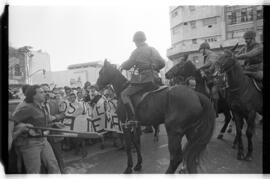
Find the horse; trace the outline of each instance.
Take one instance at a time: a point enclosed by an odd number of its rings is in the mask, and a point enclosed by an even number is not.
[[[215,112],[209,99],[203,95],[183,85],[180,85],[172,87],[167,87],[150,93],[142,99],[140,103],[135,108],[137,124],[146,125],[158,125],[164,122],[168,138],[168,145],[170,156],[170,162],[166,173],[174,173],[180,163],[183,162],[185,168],[188,173],[197,173],[197,167],[200,166],[201,157],[213,134],[215,123]],[[104,88],[108,83],[112,85],[119,99],[118,110],[118,116],[122,123],[128,127],[123,127],[127,155],[128,165],[124,172],[125,173],[132,173],[133,162],[130,148],[132,142],[134,143],[137,153],[137,163],[134,170],[142,169],[142,158],[140,148],[140,136],[134,128],[128,126],[134,122],[128,120],[124,105],[120,97],[121,92],[129,85],[128,81],[116,67],[105,60],[103,66],[99,72],[99,76],[96,83],[99,89]],[[188,142],[182,151],[181,143],[183,136],[186,136]]]
[[[166,71],[165,77],[168,79],[177,78],[175,77],[182,76],[185,80],[184,79],[185,83],[191,78],[189,77],[194,77],[196,82],[195,90],[205,95],[209,98],[211,98],[209,90],[207,86],[207,81],[202,75],[200,69],[197,69],[194,64],[190,61],[188,61],[184,63],[179,63],[174,66],[167,72]],[[219,133],[218,137],[216,138],[221,139],[223,139],[223,135],[227,128],[230,122],[233,117],[231,114],[229,106],[227,102],[224,93],[222,96],[222,92],[223,91],[219,90],[219,97],[217,106],[217,113],[223,113],[225,117],[225,122]],[[226,132],[230,133],[231,131],[232,126],[230,124],[228,131]]]
[[[226,74],[226,80],[227,86],[226,91],[228,95],[226,97],[231,109],[234,116],[236,127],[236,135],[235,142],[238,146],[237,159],[251,161],[252,159],[253,147],[252,138],[254,133],[255,127],[256,112],[262,115],[263,101],[262,96],[262,92],[258,91],[253,83],[252,79],[245,75],[242,68],[240,64],[236,59],[234,55],[234,51],[238,45],[237,43],[233,49],[225,49],[223,54],[220,57],[217,62],[217,72],[221,74]],[[242,139],[242,129],[245,118],[247,126],[246,132],[246,136],[248,141],[248,151],[244,157],[244,149]]]

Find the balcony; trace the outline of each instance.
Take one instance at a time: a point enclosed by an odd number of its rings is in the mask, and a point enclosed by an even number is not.
[[[198,51],[200,44],[195,44],[183,46],[180,44],[170,48],[167,51],[167,57],[169,58],[178,54],[180,55],[182,53],[193,52]],[[209,43],[211,48],[212,49],[216,49],[220,48],[220,44],[221,45],[224,47],[230,47],[236,45],[238,42],[240,46],[241,45],[245,44],[244,39],[240,38],[235,38],[237,39],[229,39],[224,41],[220,41],[214,42]]]

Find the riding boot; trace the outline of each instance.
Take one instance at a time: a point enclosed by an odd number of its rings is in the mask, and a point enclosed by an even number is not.
[[[135,120],[135,115],[133,113],[131,108],[129,104],[125,104],[125,107],[128,117],[129,120]]]
[[[216,117],[220,116],[218,114],[218,100],[217,99],[213,99],[214,108],[216,112]]]

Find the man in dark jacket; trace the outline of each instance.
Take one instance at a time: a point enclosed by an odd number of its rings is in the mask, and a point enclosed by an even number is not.
[[[244,72],[248,75],[254,78],[259,81],[262,81],[263,77],[263,48],[262,44],[256,42],[255,37],[256,37],[256,33],[253,31],[248,31],[244,34],[243,38],[245,39],[246,44],[235,57],[239,60],[244,60]]]
[[[133,42],[134,42],[137,48],[133,51],[129,59],[122,64],[121,68],[125,70],[129,70],[132,68],[134,68],[133,74],[132,74],[129,86],[122,92],[121,97],[125,105],[129,115],[129,119],[134,119],[135,111],[131,100],[131,96],[139,92],[146,91],[154,90],[157,86],[158,74],[159,70],[165,66],[165,62],[158,52],[155,48],[149,46],[145,43],[146,39],[145,32],[139,31],[134,34],[133,38]]]

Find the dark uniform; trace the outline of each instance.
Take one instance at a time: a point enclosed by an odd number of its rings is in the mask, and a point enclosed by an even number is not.
[[[263,78],[263,48],[262,44],[257,43],[255,40],[256,33],[252,31],[249,31],[244,34],[244,39],[245,39],[247,43],[239,52],[240,55],[236,55],[236,58],[240,60],[244,60],[244,72],[248,75],[255,78],[257,80],[261,81]],[[247,41],[251,40],[250,41],[250,42]]]
[[[204,64],[201,68],[200,66],[200,70],[204,72],[208,75],[212,75],[213,74],[215,70],[215,66],[217,61],[219,57],[219,54],[210,50],[210,45],[206,42],[205,42],[200,45],[199,52],[202,50],[203,50],[204,60]],[[218,116],[218,98],[219,100],[218,87],[215,85],[214,85],[212,80],[206,82],[209,84],[207,85],[209,88],[211,97],[213,101],[215,110],[216,110],[216,116]]]
[[[131,77],[130,84],[122,93],[121,96],[124,104],[126,104],[129,115],[131,112],[134,116],[135,113],[132,102],[131,103],[130,97],[135,94],[142,91],[147,91],[151,90],[157,86],[156,84],[159,79],[158,74],[159,70],[165,66],[165,62],[156,49],[147,45],[145,42],[146,38],[143,32],[140,31],[135,33],[133,40],[137,47],[132,53],[129,59],[122,64],[121,67],[122,69],[127,70],[134,68],[134,72]]]

